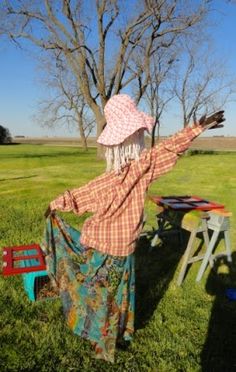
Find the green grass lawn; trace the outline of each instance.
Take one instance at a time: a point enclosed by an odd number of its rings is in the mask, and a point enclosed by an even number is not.
[[[225,288],[236,285],[236,256],[233,252],[233,265],[229,265],[223,260],[216,263],[214,270],[207,269],[200,284],[194,282],[200,263],[194,264],[190,269],[182,286],[178,287],[176,283],[184,247],[180,247],[176,237],[158,243],[154,250],[149,250],[150,242],[144,238],[140,240],[136,253],[136,332],[131,344],[117,350],[115,365],[91,358],[90,344],[72,334],[64,322],[61,305],[59,299],[30,302],[25,294],[20,276],[0,277],[0,371],[164,371],[236,371],[236,302],[229,302],[225,296]],[[11,145],[0,147],[0,247],[40,242],[43,234],[44,226],[44,213],[49,202],[66,189],[79,187],[102,172],[105,165],[102,161],[96,161],[95,148],[86,153],[80,148],[37,145]],[[231,220],[231,244],[234,252],[236,245],[236,153],[215,153],[184,156],[173,170],[152,185],[149,193],[162,195],[175,194],[195,194],[225,204],[227,209],[233,212]],[[147,201],[146,207],[147,221],[145,229],[150,231],[155,224],[155,206]],[[75,226],[81,227],[86,216],[78,217],[68,214],[63,216]]]

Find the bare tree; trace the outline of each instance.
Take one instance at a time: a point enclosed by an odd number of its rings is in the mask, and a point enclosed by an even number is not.
[[[156,135],[159,140],[160,133],[161,117],[168,104],[173,98],[172,79],[172,75],[171,73],[173,64],[175,64],[177,60],[177,54],[175,50],[168,49],[161,54],[156,55],[151,67],[151,77],[150,82],[148,86],[144,95],[144,99],[148,106],[151,114],[155,119],[154,128],[153,126],[151,144],[154,147]]]
[[[104,123],[103,108],[110,96],[119,92],[136,82],[139,88],[136,92],[136,102],[140,100],[150,82],[151,60],[155,53],[161,53],[161,49],[169,47],[179,37],[204,19],[209,9],[209,0],[204,0],[193,2],[189,0],[179,1],[136,0],[131,3],[126,1],[118,0],[73,1],[69,0],[22,0],[17,2],[13,0],[4,0],[0,6],[0,11],[6,12],[5,22],[3,28],[10,38],[16,42],[26,39],[45,51],[56,50],[62,53],[68,65],[75,76],[81,93],[96,118],[98,136],[102,130]],[[139,63],[135,62],[139,54]]]
[[[48,56],[40,61],[40,65],[45,77],[39,80],[47,89],[47,97],[39,103],[39,113],[35,115],[35,119],[41,126],[54,127],[58,125],[62,126],[66,124],[70,127],[77,127],[80,135],[82,146],[87,151],[87,138],[93,129],[95,125],[94,117],[91,113],[89,108],[83,96],[80,91],[75,77],[67,67],[64,60],[53,51],[52,56],[55,58],[48,58]]]
[[[184,46],[186,53],[184,53],[180,62],[179,61],[180,68],[177,69],[174,90],[176,97],[180,104],[183,118],[183,125],[187,126],[191,120],[195,122],[198,115],[203,113],[208,114],[212,111],[216,111],[220,109],[232,98],[235,91],[235,82],[227,75],[226,62],[217,58],[211,50],[211,48],[208,43],[206,46],[199,51],[194,45],[192,48]]]

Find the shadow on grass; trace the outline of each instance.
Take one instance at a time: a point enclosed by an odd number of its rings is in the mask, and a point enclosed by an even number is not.
[[[32,175],[30,176],[18,177],[14,177],[10,178],[0,179],[0,182],[3,181],[19,180],[24,179],[33,178],[38,176],[36,175]]]
[[[204,346],[201,355],[201,364],[203,372],[207,372],[211,371],[218,372],[225,371],[230,372],[236,371],[236,301],[230,301],[226,296],[226,289],[232,287],[236,288],[236,251],[232,255],[232,263],[227,262],[226,258],[218,258],[215,263],[213,268],[210,273],[206,285],[206,292],[215,297],[209,322],[208,331]]]
[[[28,159],[39,158],[57,158],[62,156],[63,157],[74,157],[74,156],[87,157],[91,155],[91,152],[87,152],[79,149],[77,150],[68,152],[66,151],[60,151],[49,153],[51,152],[45,153],[27,153],[11,154],[1,155],[1,159],[25,159],[30,158]]]
[[[186,246],[189,235],[184,233],[183,238],[182,247],[177,236],[173,236],[166,239],[162,239],[162,241],[150,251],[150,240],[144,237],[140,238],[136,252],[136,296],[135,319],[135,330],[145,327],[145,324],[149,321],[157,307],[159,302],[164,295],[175,273],[177,266]]]
[[[211,150],[209,149],[205,150],[197,149],[192,149],[194,150],[190,150],[188,151],[188,155],[192,156],[197,155],[219,155],[219,152],[215,150]]]
[[[159,235],[161,238],[158,245],[150,251],[152,235],[149,239],[145,238],[141,238],[136,249],[136,306],[135,329],[143,328],[152,316],[160,301],[168,288],[169,284],[172,280],[179,262],[187,247],[190,237],[190,232],[184,229],[176,228],[182,225],[184,217],[187,212],[182,211],[178,213],[164,215],[162,212],[157,216],[159,220],[158,225]],[[203,244],[203,237],[201,233],[197,235],[198,246],[195,247],[193,254],[195,257],[201,251]],[[188,265],[184,276],[185,278],[191,266],[192,265]]]
[[[9,143],[0,143],[0,146],[11,146],[20,145],[20,143],[16,142],[11,142]]]

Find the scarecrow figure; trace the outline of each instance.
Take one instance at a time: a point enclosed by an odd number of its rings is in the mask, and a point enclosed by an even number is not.
[[[133,100],[127,94],[120,94],[112,97],[107,103],[104,110],[106,125],[97,142],[106,147],[105,155],[107,163],[107,171],[84,186],[66,192],[51,202],[45,214],[47,218],[47,223],[43,248],[46,255],[47,268],[50,276],[59,289],[65,316],[69,326],[74,333],[91,341],[97,357],[113,362],[116,343],[119,339],[131,340],[134,330],[135,281],[134,268],[134,253],[136,243],[142,228],[145,194],[150,184],[172,168],[181,154],[189,147],[193,139],[199,135],[206,129],[214,127],[218,129],[220,123],[224,121],[223,110],[208,118],[202,117],[197,125],[187,127],[178,133],[150,149],[144,149],[144,130],[151,132],[155,119],[138,110]],[[92,212],[92,216],[85,221],[81,233],[73,228],[55,214],[55,211],[70,212],[80,215],[86,212]]]

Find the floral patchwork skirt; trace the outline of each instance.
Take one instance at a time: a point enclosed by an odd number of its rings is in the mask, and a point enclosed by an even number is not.
[[[114,256],[100,252],[92,248],[80,245],[80,232],[69,225],[62,219],[56,215],[52,215],[47,219],[44,239],[42,243],[42,248],[46,256],[47,269],[50,277],[54,283],[58,287],[65,317],[69,326],[75,334],[79,335],[84,338],[90,340],[94,348],[96,357],[113,362],[115,349],[117,341],[122,339],[127,340],[131,340],[134,329],[135,284],[134,263],[134,254],[124,257],[120,257]]]

